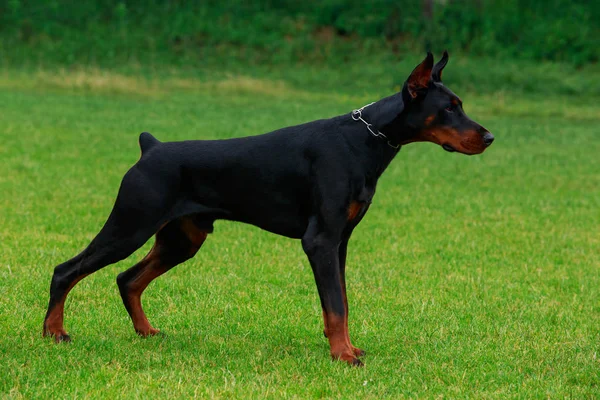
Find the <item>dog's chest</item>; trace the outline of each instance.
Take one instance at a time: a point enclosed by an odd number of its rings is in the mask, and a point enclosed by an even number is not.
[[[347,209],[347,220],[353,222],[358,222],[363,217],[370,205],[375,192],[375,188],[373,187],[363,186],[362,188],[352,201],[350,203]]]

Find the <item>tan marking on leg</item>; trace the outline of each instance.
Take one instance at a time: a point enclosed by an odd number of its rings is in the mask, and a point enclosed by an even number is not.
[[[352,345],[349,335],[348,321],[348,317],[349,311],[347,298],[346,287],[345,281],[340,278],[340,282],[342,289],[343,300],[345,309],[344,321],[346,334],[347,342],[352,351],[356,357],[360,357],[365,355],[365,351]]]
[[[127,298],[131,312],[131,317],[133,322],[134,328],[139,335],[144,336],[154,335],[160,331],[151,326],[143,310],[141,302],[141,295],[151,281],[162,274],[167,269],[162,267],[160,262],[156,243],[146,257],[141,262],[143,265],[138,273],[132,281],[128,283]]]
[[[159,331],[151,326],[143,310],[141,302],[141,295],[143,291],[153,279],[154,279],[162,273],[157,271],[151,266],[142,270],[142,271],[135,281],[139,286],[135,292],[129,292],[127,296],[131,312],[131,316],[135,331],[142,336],[150,336],[158,333]]]
[[[153,328],[143,310],[141,302],[141,295],[150,283],[155,279],[170,269],[171,265],[164,265],[160,259],[161,245],[158,238],[153,248],[141,262],[144,263],[139,272],[132,281],[128,283],[127,300],[130,307],[134,328],[139,335],[144,336],[150,336],[159,333],[158,329]],[[179,227],[185,234],[190,242],[189,257],[195,255],[207,237],[207,232],[199,229],[196,226],[189,218],[181,218]]]
[[[330,343],[330,353],[332,358],[342,360],[352,365],[363,365],[356,357],[349,343],[347,331],[347,325],[345,322],[345,317],[332,314],[327,314],[327,328],[326,332]]]
[[[64,304],[68,294],[77,283],[90,274],[85,274],[75,279],[72,283],[71,283],[58,303],[53,308],[44,322],[44,327],[43,336],[53,336],[57,342],[61,341],[63,336],[64,337],[68,335],[64,328]]]
[[[207,238],[208,234],[206,231],[201,230],[195,225],[191,219],[187,218],[183,218],[181,221],[181,228],[188,238],[193,245],[191,249],[193,254],[197,252]]]

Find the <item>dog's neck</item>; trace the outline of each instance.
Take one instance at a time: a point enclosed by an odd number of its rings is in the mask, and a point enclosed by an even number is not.
[[[400,150],[400,146],[391,145],[386,138],[374,136],[363,122],[354,120],[349,112],[348,114],[337,117],[339,127],[351,150],[364,170],[366,176],[372,179],[377,180],[393,159]],[[370,121],[365,118],[366,121]]]
[[[411,100],[408,94],[402,91],[366,106],[362,110],[362,115],[364,120],[371,124],[375,130],[383,133],[393,147],[394,146],[406,144],[411,142],[411,138],[415,135],[414,129],[407,125],[405,120],[406,110],[406,106],[411,104]]]
[[[354,153],[358,155],[368,174],[378,178],[384,171],[403,145],[412,142],[416,132],[413,127],[407,125],[404,117],[406,109],[405,105],[411,102],[404,90],[362,108],[361,116],[364,121],[353,119],[352,114],[340,115],[340,125]],[[370,132],[365,123],[371,124],[374,131],[383,133],[385,136],[377,136]]]

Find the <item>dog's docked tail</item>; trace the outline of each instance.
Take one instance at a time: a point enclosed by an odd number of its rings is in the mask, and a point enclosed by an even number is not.
[[[139,143],[141,150],[142,154],[146,153],[149,150],[161,142],[158,140],[148,132],[142,132],[139,137]]]

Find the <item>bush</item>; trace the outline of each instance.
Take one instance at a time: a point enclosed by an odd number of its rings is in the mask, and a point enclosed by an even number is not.
[[[198,2],[149,0],[132,0],[117,2],[105,0],[78,1],[60,0],[45,2],[18,0],[0,0],[0,44],[6,62],[115,64],[135,61],[173,63],[226,54],[248,57],[253,61],[276,60],[336,61],[345,59],[365,49],[390,49],[399,53],[407,49],[444,48],[466,52],[478,56],[505,56],[523,59],[561,61],[579,65],[598,61],[600,44],[600,3],[581,0],[433,0],[434,9],[431,18],[424,18],[422,3],[416,0],[373,0],[368,2],[355,0],[291,1],[258,0],[251,2],[243,0]]]

